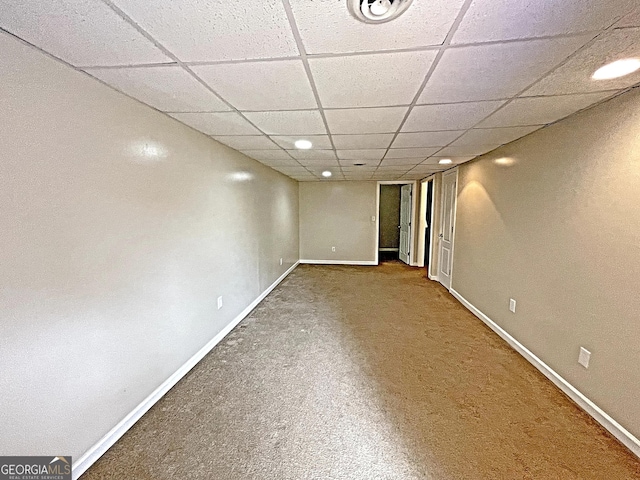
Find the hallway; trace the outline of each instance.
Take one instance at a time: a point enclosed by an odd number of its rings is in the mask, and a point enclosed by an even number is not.
[[[392,262],[373,267],[300,265],[256,309],[83,476],[83,480],[121,478],[152,479],[186,478],[193,479],[474,479],[625,479],[640,478],[640,462],[610,435],[435,282],[426,281],[423,270]]]

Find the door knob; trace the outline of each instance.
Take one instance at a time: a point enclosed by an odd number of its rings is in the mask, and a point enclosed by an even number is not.
[[[439,234],[439,238],[443,238],[443,234],[441,234],[443,233]]]

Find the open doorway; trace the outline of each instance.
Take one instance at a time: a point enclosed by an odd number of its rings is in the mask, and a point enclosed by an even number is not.
[[[400,234],[400,205],[401,185],[397,184],[386,184],[380,185],[379,216],[379,262],[395,260],[399,260]]]
[[[413,183],[391,183],[380,183],[379,185],[378,198],[378,261],[386,261],[399,260],[407,264],[411,264],[412,245],[415,241],[412,236],[412,218],[414,209],[413,202]]]

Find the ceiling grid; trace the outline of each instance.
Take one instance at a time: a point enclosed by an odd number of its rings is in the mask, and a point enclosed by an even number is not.
[[[640,13],[634,0],[553,0],[533,3],[522,0],[415,0],[404,14],[392,22],[378,25],[362,24],[349,15],[345,2],[333,0],[265,0],[249,9],[246,4],[215,0],[27,0],[6,3],[0,11],[0,28],[69,65],[130,96],[299,181],[319,181],[324,170],[333,171],[333,180],[412,180],[460,164],[639,85],[640,71],[621,78],[596,82],[590,78],[596,68],[623,57],[640,57]],[[294,141],[307,138],[314,144],[311,150],[296,150]],[[445,157],[453,161],[448,166],[437,163]]]

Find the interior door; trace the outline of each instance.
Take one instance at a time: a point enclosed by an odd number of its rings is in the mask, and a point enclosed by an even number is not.
[[[438,281],[449,290],[451,286],[451,276],[453,257],[452,258],[453,248],[454,219],[456,196],[457,169],[447,173],[443,176],[442,195],[442,204],[441,227],[439,236],[440,240],[439,263],[439,272]]]
[[[404,263],[409,264],[411,231],[411,199],[412,185],[408,184],[409,185],[403,185],[401,189],[400,210],[400,227],[399,259]]]

